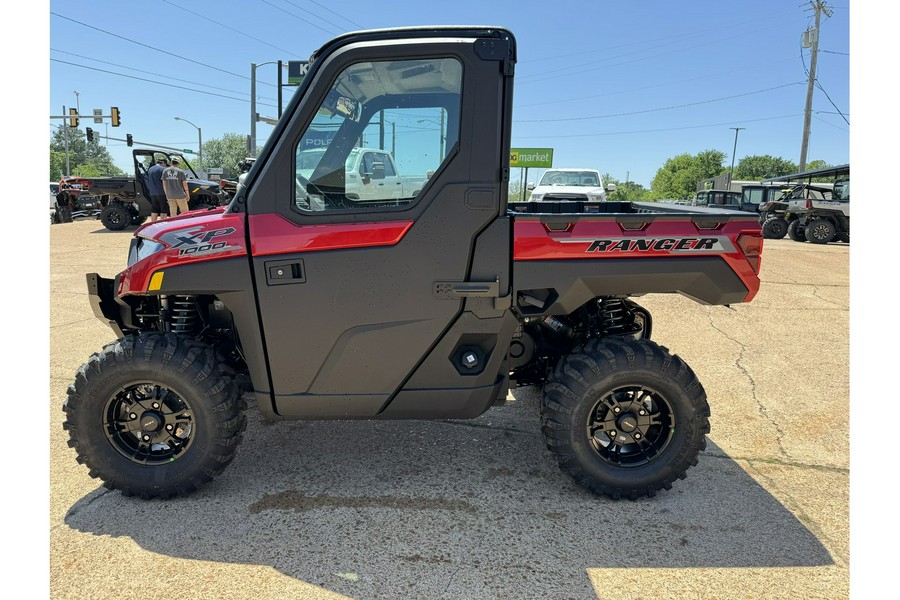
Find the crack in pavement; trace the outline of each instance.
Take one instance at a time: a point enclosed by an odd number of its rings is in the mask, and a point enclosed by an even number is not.
[[[724,459],[734,461],[741,461],[749,463],[756,463],[804,469],[848,475],[850,471],[850,468],[806,463],[797,461],[787,461],[776,459],[731,455],[723,453],[717,453],[709,451],[701,451],[701,455],[707,457],[717,459]]]
[[[758,412],[774,426],[778,434],[776,439],[780,453],[786,458],[790,460],[791,458],[783,445],[783,440],[785,433],[776,420],[769,415],[767,410],[760,400],[757,395],[756,383],[749,370],[741,362],[746,351],[746,347],[744,343],[730,336],[721,329],[717,327],[713,320],[713,315],[711,311],[707,311],[707,315],[709,319],[710,326],[724,337],[738,345],[740,349],[740,353],[738,357],[735,361],[735,365],[744,375],[751,384],[751,395],[758,408]]]
[[[813,296],[818,299],[822,301],[837,307],[847,310],[849,310],[849,306],[846,306],[821,297],[818,293],[819,287],[827,287],[823,286],[814,285],[813,288]]]
[[[848,284],[822,284],[810,283],[794,282],[772,281],[763,281],[762,283],[766,285],[783,285],[805,287],[831,287],[847,289],[851,286]]]
[[[841,552],[834,550],[836,543],[819,525],[816,520],[808,515],[794,498],[791,493],[780,488],[775,481],[757,469],[753,462],[748,461],[748,466],[753,469],[754,473],[769,484],[765,488],[771,493],[772,488],[776,490],[782,495],[782,504],[786,508],[819,540],[828,543],[823,543],[823,546],[832,558],[837,557],[845,568],[849,563],[849,556]]]

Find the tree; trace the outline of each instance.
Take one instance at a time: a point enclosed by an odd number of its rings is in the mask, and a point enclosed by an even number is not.
[[[59,181],[66,173],[66,140],[68,136],[68,151],[70,172],[75,175],[88,176],[107,176],[124,175],[123,171],[114,164],[113,160],[106,147],[92,142],[87,142],[85,134],[80,128],[59,127],[53,132],[50,143],[50,181]]]
[[[624,183],[608,174],[603,174],[604,185],[615,184],[617,188],[615,192],[609,193],[607,197],[608,201],[618,201],[629,202],[642,201],[647,200],[648,190],[636,182],[630,181]]]
[[[667,160],[662,168],[658,170],[651,184],[651,189],[646,199],[678,199],[691,197],[695,194],[697,185],[700,181],[724,174],[726,170],[723,164],[725,157],[725,153],[715,150],[706,150],[693,156],[687,153],[681,154]]]
[[[248,153],[245,136],[234,133],[225,133],[222,138],[214,138],[203,144],[203,157],[207,170],[211,167],[218,167],[224,170],[223,178],[236,178],[240,173],[239,163],[248,157]]]
[[[794,163],[786,159],[769,155],[755,155],[742,158],[736,165],[733,180],[744,180],[757,181],[779,176],[792,174],[798,172],[798,166]]]

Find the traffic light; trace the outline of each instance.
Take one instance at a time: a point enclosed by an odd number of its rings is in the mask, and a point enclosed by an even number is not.
[[[93,128],[87,127],[86,130],[87,141],[89,142],[93,142],[94,140],[94,133],[92,129]]]
[[[127,147],[128,146],[130,147],[133,146],[133,139],[132,134],[126,134]]]
[[[69,119],[69,126],[75,128],[73,127],[78,127],[79,123],[77,108],[70,108],[69,111],[70,118]]]
[[[113,127],[119,127],[121,119],[121,115],[118,107],[113,106],[111,109],[111,123]]]

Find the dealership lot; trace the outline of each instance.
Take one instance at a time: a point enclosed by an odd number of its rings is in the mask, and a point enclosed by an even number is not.
[[[84,272],[111,277],[123,268],[132,231],[109,232],[96,220],[50,226],[50,585],[52,598],[162,597],[201,598],[785,598],[840,598],[849,594],[849,245],[765,240],[759,296],[749,304],[709,307],[676,295],[638,298],[654,316],[654,339],[688,361],[705,387],[712,413],[708,447],[686,479],[653,499],[616,502],[588,495],[557,467],[541,438],[537,415],[539,394],[532,388],[515,389],[506,403],[469,422],[264,422],[251,407],[246,436],[235,460],[222,476],[189,497],[168,501],[142,501],[102,489],[67,447],[60,408],[76,369],[114,335],[93,316],[87,301]]]

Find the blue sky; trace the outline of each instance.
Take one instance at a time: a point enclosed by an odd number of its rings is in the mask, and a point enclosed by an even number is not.
[[[123,138],[130,132],[137,141],[197,150],[198,131],[173,117],[180,116],[201,128],[204,141],[230,133],[250,133],[250,63],[303,59],[336,34],[359,29],[430,24],[483,24],[507,26],[518,39],[518,54],[514,110],[513,147],[553,147],[555,167],[591,167],[648,186],[657,170],[671,156],[714,149],[724,152],[730,165],[737,127],[745,127],[739,132],[736,157],[766,153],[799,162],[809,50],[801,50],[801,33],[813,22],[810,4],[796,0],[723,0],[680,2],[490,2],[462,0],[450,3],[299,0],[207,0],[141,3],[106,0],[49,1],[49,110],[51,115],[78,104],[82,114],[116,105],[122,112],[122,127],[108,129],[109,136]],[[849,162],[849,130],[850,0],[835,0],[831,17],[823,19],[810,143],[808,160],[822,159],[833,165]],[[258,67],[257,100],[260,114],[277,115],[276,65]],[[119,167],[131,170],[130,151],[123,142],[108,141],[109,149]],[[261,146],[273,127],[258,122],[257,135]],[[48,121],[48,138],[60,120]],[[107,126],[87,124],[106,136]],[[285,103],[294,89],[284,88]]]

